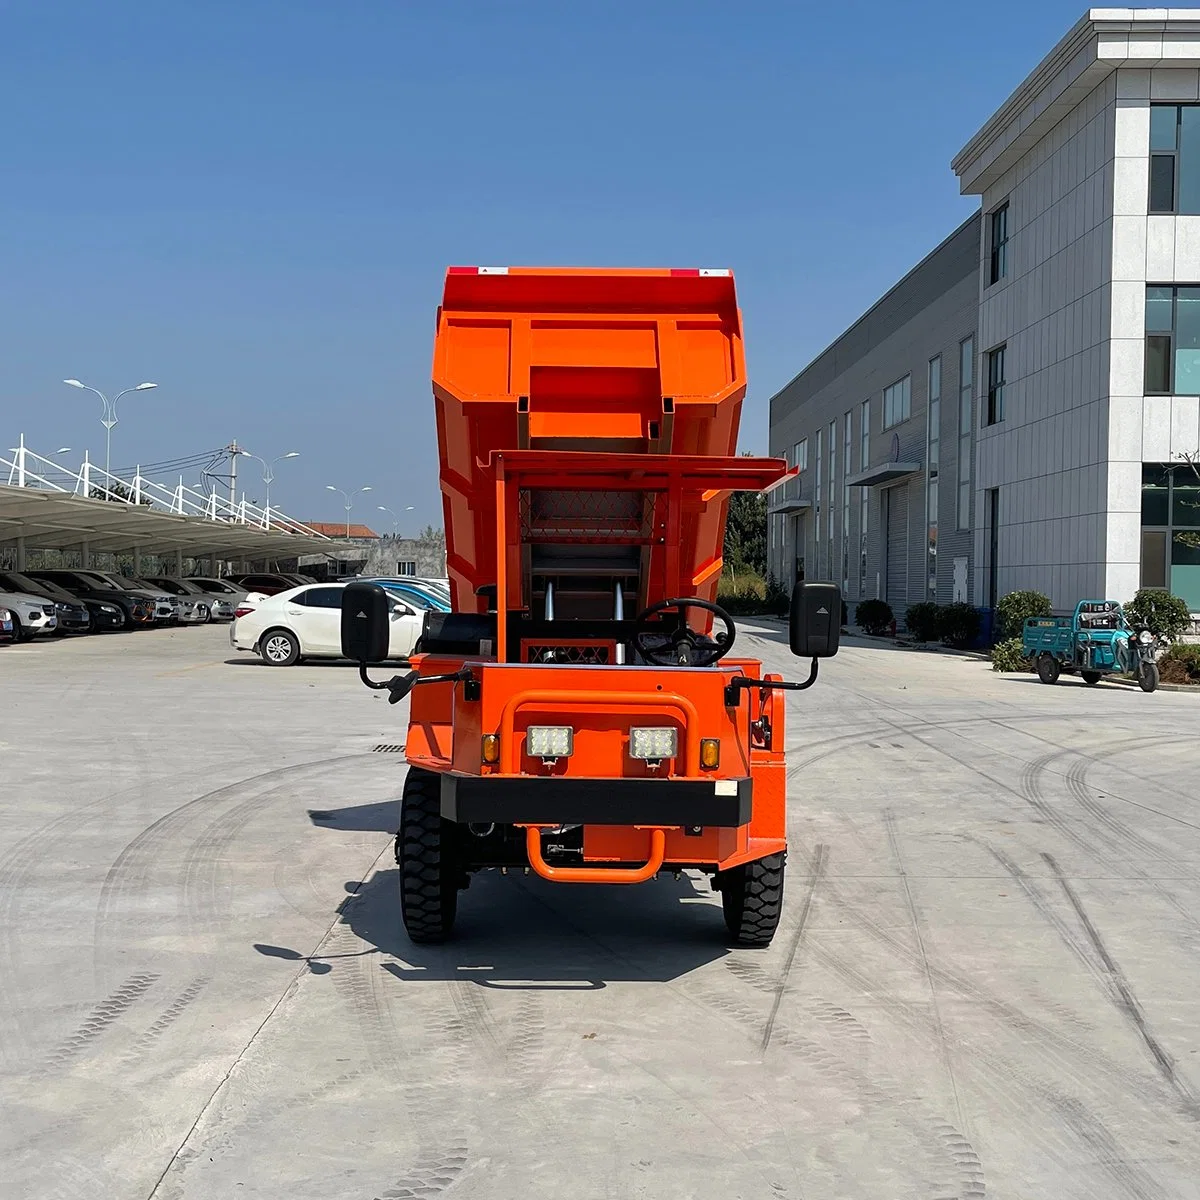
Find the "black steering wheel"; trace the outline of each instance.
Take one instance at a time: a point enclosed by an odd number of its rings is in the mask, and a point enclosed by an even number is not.
[[[735,642],[736,628],[731,615],[714,603],[694,598],[676,598],[663,600],[646,608],[636,617],[633,644],[643,659],[655,665],[710,667],[728,654]],[[688,608],[699,608],[714,614],[725,627],[710,640],[696,633],[687,623],[686,612]],[[674,622],[652,621],[653,616],[675,609],[676,617]]]

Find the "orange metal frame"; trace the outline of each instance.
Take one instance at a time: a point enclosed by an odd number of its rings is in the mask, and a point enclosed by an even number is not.
[[[644,555],[638,605],[675,597],[715,599],[728,500],[734,490],[768,490],[792,474],[783,460],[735,455],[737,426],[746,385],[740,319],[731,277],[680,277],[676,272],[511,269],[504,275],[451,272],[439,314],[433,369],[449,566],[456,611],[485,612],[480,586],[495,584],[496,636],[493,656],[471,658],[479,689],[469,700],[459,684],[433,684],[413,690],[407,752],[412,764],[459,775],[520,777],[550,772],[563,778],[753,779],[753,819],[742,828],[586,826],[583,842],[584,867],[552,867],[543,857],[539,825],[525,825],[528,863],[547,880],[635,884],[672,864],[706,864],[723,870],[786,848],[783,706],[770,691],[743,691],[737,708],[726,705],[725,687],[736,673],[760,677],[760,663],[739,657],[706,669],[522,663],[530,644],[579,645],[563,620],[563,639],[509,635],[509,613],[524,611],[531,593],[521,536],[521,492],[636,492],[655,497],[652,520],[636,540]],[[648,719],[679,730],[679,755],[655,770],[628,755],[629,728]],[[548,766],[524,754],[526,729],[537,719],[569,720],[575,732],[573,755]],[[701,768],[698,748],[703,738],[719,738],[722,760],[712,772]],[[423,674],[442,674],[464,660],[438,655],[413,660]],[[481,738],[499,737],[499,762],[481,762]],[[690,622],[702,633],[710,627],[709,615],[694,609]]]

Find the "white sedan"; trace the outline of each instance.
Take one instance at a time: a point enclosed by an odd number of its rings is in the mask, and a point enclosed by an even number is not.
[[[230,628],[230,644],[238,650],[259,654],[265,663],[272,666],[292,666],[304,658],[341,658],[341,602],[345,584],[317,584],[294,588],[262,599],[248,612],[243,605]],[[412,651],[423,627],[424,615],[393,596],[391,610],[390,658],[406,658]]]

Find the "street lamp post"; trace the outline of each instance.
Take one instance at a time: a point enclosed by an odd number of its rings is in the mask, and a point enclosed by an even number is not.
[[[377,509],[386,513],[392,518],[393,526],[393,537],[395,537],[397,529],[401,519],[395,511],[385,506],[379,505]],[[406,512],[414,511],[414,506],[407,506],[401,511]]]
[[[342,495],[345,502],[344,506],[347,515],[346,520],[346,537],[349,538],[350,534],[350,514],[354,497],[374,489],[370,486],[365,486],[348,493],[342,489],[330,485],[326,485],[326,489]]]
[[[270,491],[271,484],[275,478],[273,468],[275,464],[286,459],[292,459],[301,455],[295,451],[287,452],[268,461],[243,449],[238,451],[240,455],[252,458],[262,464],[263,470],[262,478],[265,490],[265,507],[266,527],[270,529],[270,516],[271,512]]]
[[[90,391],[100,397],[103,406],[102,423],[106,430],[106,445],[105,468],[106,482],[109,475],[110,467],[111,431],[118,422],[116,406],[121,397],[131,392],[151,390],[159,386],[153,382],[144,382],[120,392],[111,400],[97,389],[83,383],[73,378],[62,381],[67,385],[80,389]]]

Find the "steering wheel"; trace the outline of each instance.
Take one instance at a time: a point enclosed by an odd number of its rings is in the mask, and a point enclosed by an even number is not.
[[[643,659],[655,665],[704,667],[714,665],[731,650],[735,640],[736,628],[732,617],[716,604],[694,598],[676,598],[663,600],[646,608],[636,617],[633,644]],[[699,608],[714,614],[725,627],[711,641],[691,629],[687,622],[686,610],[690,608]],[[655,615],[676,610],[676,620],[672,623],[651,621]]]

